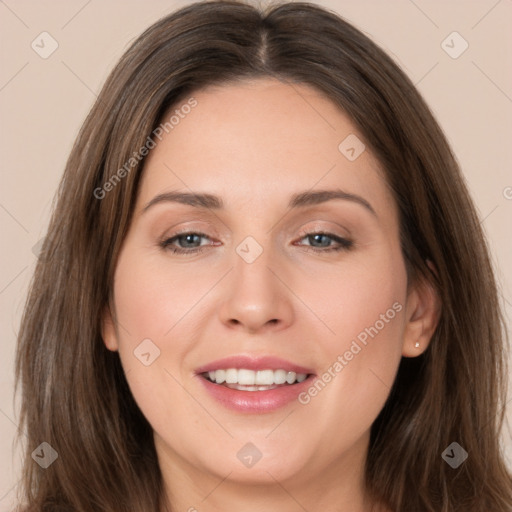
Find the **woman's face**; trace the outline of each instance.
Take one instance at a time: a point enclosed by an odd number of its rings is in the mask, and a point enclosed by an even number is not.
[[[118,350],[133,396],[152,427],[161,464],[172,470],[199,471],[220,478],[249,482],[304,481],[329,469],[360,466],[365,459],[370,427],[386,401],[402,355],[417,355],[426,347],[414,348],[418,332],[415,325],[418,302],[409,288],[399,241],[397,209],[378,163],[347,116],[314,89],[304,85],[287,85],[269,78],[207,89],[194,93],[190,109],[178,104],[168,116],[177,115],[147,159],[131,226],[120,253],[114,282],[115,329],[107,314],[103,337],[109,350]]]

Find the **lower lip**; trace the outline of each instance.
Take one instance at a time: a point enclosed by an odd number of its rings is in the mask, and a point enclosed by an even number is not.
[[[216,384],[198,374],[199,378],[212,397],[226,407],[237,412],[254,413],[258,413],[271,412],[285,406],[294,400],[298,399],[298,395],[310,385],[314,376],[311,375],[300,383],[296,383],[292,385],[286,385],[263,391],[247,391],[232,389],[222,385]]]

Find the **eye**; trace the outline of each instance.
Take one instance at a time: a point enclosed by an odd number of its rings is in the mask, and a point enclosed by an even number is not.
[[[318,232],[312,232],[304,234],[300,240],[307,239],[308,244],[298,244],[310,250],[321,253],[326,252],[348,250],[354,246],[351,240],[326,232],[320,231]],[[166,239],[159,244],[163,249],[168,250],[175,254],[189,254],[203,251],[205,245],[215,245],[211,243],[201,243],[201,239],[210,239],[206,234],[198,232],[183,232]],[[338,245],[333,246],[333,242]]]
[[[162,241],[159,245],[164,249],[169,250],[174,253],[182,254],[186,253],[188,254],[202,251],[204,246],[205,245],[210,245],[212,244],[201,244],[201,238],[210,238],[206,235],[198,232],[184,232],[175,235]],[[177,242],[178,246],[175,245]]]
[[[305,234],[301,240],[307,239],[309,243],[305,247],[316,252],[324,252],[348,250],[353,247],[353,242],[350,240],[327,232],[320,231],[316,232],[312,232]],[[337,245],[331,245],[333,240]]]

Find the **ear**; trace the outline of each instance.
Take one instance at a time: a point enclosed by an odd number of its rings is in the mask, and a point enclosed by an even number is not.
[[[441,309],[441,302],[437,291],[435,287],[430,281],[423,277],[419,277],[411,286],[408,294],[405,315],[406,322],[403,341],[402,354],[405,357],[415,357],[421,355],[428,347],[439,321]],[[436,272],[431,262],[427,263],[434,273]]]
[[[111,311],[110,307],[106,305],[103,312],[102,317],[102,337],[106,348],[112,351],[118,351],[118,342],[117,331]]]

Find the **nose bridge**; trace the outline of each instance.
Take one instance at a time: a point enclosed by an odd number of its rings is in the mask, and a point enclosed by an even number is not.
[[[248,236],[236,248],[236,256],[234,259],[234,279],[238,282],[237,290],[243,294],[247,291],[247,295],[252,296],[256,298],[258,294],[270,295],[276,284],[273,281],[269,267],[272,267],[272,262],[276,259],[269,239],[265,240],[265,243],[260,244],[254,237]]]

